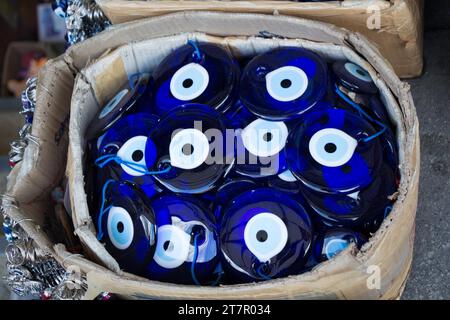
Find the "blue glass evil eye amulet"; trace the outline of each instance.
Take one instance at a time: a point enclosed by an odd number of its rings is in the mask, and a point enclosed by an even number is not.
[[[238,65],[228,50],[214,44],[190,42],[174,51],[163,60],[157,69],[153,72],[154,88],[154,106],[157,113],[161,115],[178,106],[189,103],[195,103],[204,104],[220,112],[226,111],[237,97],[238,84],[240,73]]]
[[[326,94],[328,77],[326,64],[316,53],[300,48],[286,47],[272,50],[257,56],[248,63],[243,72],[240,87],[240,98],[243,104],[252,112],[259,117],[270,120],[286,120],[303,113],[315,106]]]
[[[166,173],[155,175],[155,179],[172,192],[197,194],[207,192],[217,185],[221,178],[229,172],[234,162],[234,149],[227,146],[225,120],[221,114],[207,106],[202,105],[188,104],[174,109],[165,115],[160,121],[154,131],[150,135],[150,139],[156,144],[157,156],[155,164],[155,170],[160,170],[166,166],[170,166],[170,170]]]
[[[266,280],[296,273],[302,269],[310,252],[312,240],[312,226],[308,215],[303,206],[290,195],[271,188],[259,188],[245,192],[233,199],[231,204],[227,208],[222,219],[220,231],[220,247],[223,258],[222,262],[225,273],[229,275],[229,282],[248,282],[258,280]]]
[[[309,188],[323,192],[332,193],[339,192],[349,194],[362,189],[371,184],[382,163],[382,151],[380,140],[376,135],[377,133],[371,124],[356,114],[340,109],[329,108],[306,114],[303,119],[292,131],[287,144],[287,157],[289,166],[293,174]]]
[[[151,279],[186,284],[210,284],[218,278],[217,270],[219,261],[217,232],[214,218],[211,212],[198,200],[192,197],[171,195],[163,195],[152,200],[152,206],[157,218],[157,243],[153,261],[147,266],[147,276]]]
[[[284,151],[289,132],[288,126],[282,121],[270,121],[258,118],[247,124],[244,128],[237,131],[236,156],[236,172],[241,175],[254,178],[261,178],[275,175],[287,169],[287,164]]]
[[[106,187],[105,198],[105,202],[99,215],[94,219],[97,223],[98,238],[105,243],[105,247],[109,253],[113,256],[124,270],[139,275],[145,275],[146,267],[153,257],[156,247],[156,230],[155,215],[146,197],[139,189],[128,183],[124,182],[113,182]]]
[[[346,89],[356,93],[368,94],[373,95],[377,93],[378,89],[373,80],[370,74],[364,69],[358,65],[348,61],[336,61],[332,66],[333,71],[337,78],[339,84],[345,87]]]

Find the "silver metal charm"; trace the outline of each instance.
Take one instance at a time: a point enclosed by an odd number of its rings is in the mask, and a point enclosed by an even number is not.
[[[25,232],[20,226],[20,222],[32,219],[26,219],[16,222],[6,215],[4,215],[3,229],[9,243],[6,248],[5,253],[7,260],[7,267],[8,273],[4,280],[14,293],[20,296],[35,296],[44,299],[55,299],[60,300],[75,299],[79,299],[83,296],[87,289],[86,279],[79,269],[72,267],[66,270],[52,257],[38,248],[32,239],[27,236]]]

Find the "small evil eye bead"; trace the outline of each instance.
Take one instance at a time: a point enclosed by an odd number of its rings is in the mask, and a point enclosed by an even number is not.
[[[152,200],[152,207],[156,214],[158,225],[157,233],[158,239],[153,260],[147,267],[147,276],[151,279],[183,284],[198,284],[207,285],[213,282],[217,276],[219,258],[218,253],[218,241],[216,225],[214,217],[204,204],[197,199],[185,196],[164,195]]]
[[[318,236],[315,242],[313,251],[315,259],[319,262],[325,261],[331,259],[346,249],[351,245],[355,245],[359,248],[367,241],[366,237],[359,233],[348,229],[340,228],[334,228],[326,231]]]
[[[107,188],[104,207],[106,210],[95,218],[97,226],[101,225],[101,231],[98,227],[98,234],[102,233],[102,237],[100,241],[104,242],[106,250],[113,256],[124,270],[139,275],[144,275],[146,267],[153,257],[156,247],[156,230],[155,215],[149,204],[145,195],[142,191],[130,184],[125,182],[115,182]]]
[[[376,135],[378,133],[371,124],[356,114],[340,109],[330,108],[308,113],[298,125],[292,130],[287,143],[286,156],[290,169],[296,178],[312,189],[328,193],[353,193],[366,187],[372,182],[382,163],[382,150],[380,140]]]
[[[308,258],[312,243],[312,226],[308,215],[303,206],[290,195],[271,188],[259,188],[245,192],[233,199],[232,203],[228,206],[221,222],[220,233],[220,245],[222,256],[222,265],[231,282],[248,282],[266,280],[280,277],[300,272]]]
[[[255,178],[259,178],[271,176],[279,174],[287,169],[287,163],[284,154],[284,150],[289,132],[288,126],[282,121],[270,121],[262,119],[255,119],[249,123],[242,129],[236,130],[237,141],[236,144],[236,172],[241,175]]]
[[[257,56],[248,63],[243,72],[240,87],[240,98],[243,104],[253,113],[259,117],[270,120],[286,120],[303,113],[315,106],[326,94],[328,77],[326,63],[314,52],[299,48],[287,47],[272,50]]]
[[[207,192],[217,185],[221,179],[229,173],[234,163],[233,135],[228,136],[224,116],[207,106],[191,104],[175,108],[163,117],[155,129],[150,135],[150,139],[155,142],[158,155],[153,170],[159,170],[170,165],[170,170],[166,173],[155,175],[155,179],[166,188],[173,192],[198,194]]]
[[[153,91],[154,105],[159,115],[162,115],[174,108],[180,105],[191,103],[205,104],[222,113],[232,106],[237,97],[238,83],[240,73],[238,65],[228,50],[217,45],[205,43],[198,43],[196,44],[187,44],[177,49],[164,59],[159,66],[153,73],[154,85]]]
[[[87,129],[86,137],[89,139],[97,138],[103,134],[117,122],[122,116],[126,112],[131,109],[139,98],[148,83],[148,76],[143,74],[130,80],[127,84],[121,88],[115,96],[104,105],[100,109],[95,116]]]
[[[378,89],[368,71],[356,64],[348,61],[337,61],[332,65],[332,69],[336,77],[339,84],[343,86],[347,89],[353,92],[373,95],[377,93]]]

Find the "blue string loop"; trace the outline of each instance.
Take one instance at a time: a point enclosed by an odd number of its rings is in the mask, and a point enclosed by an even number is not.
[[[359,114],[371,121],[375,123],[381,127],[381,130],[375,134],[371,136],[362,139],[363,142],[368,142],[376,138],[386,132],[387,128],[387,126],[383,123],[375,119],[374,119],[369,115],[356,103],[351,99],[336,85],[335,86],[336,90],[335,91],[338,95],[341,98],[351,106],[359,112]]]
[[[202,59],[202,55],[197,43],[195,40],[188,40],[187,43],[188,44],[192,46],[194,50],[194,54],[197,61],[200,61]]]
[[[110,184],[115,182],[115,180],[109,178],[103,186],[102,191],[102,202],[99,215],[97,224],[98,229],[97,238],[100,241],[103,237],[102,222],[104,213],[110,210],[112,206],[108,206],[106,209],[104,208],[106,201],[106,193],[107,189]]]
[[[191,275],[193,280],[195,284],[199,286],[201,285],[197,278],[195,274],[195,267],[198,256],[198,245],[197,241],[200,234],[196,234],[194,238],[194,242],[193,246],[194,246],[193,260],[191,266]]]
[[[140,164],[124,160],[115,154],[110,154],[102,156],[101,156],[95,160],[95,165],[96,165],[101,168],[105,167],[105,166],[111,162],[114,162],[120,165],[123,165],[139,173],[146,175],[155,175],[167,173],[171,170],[172,167],[169,164],[165,169],[156,171],[149,171],[145,165]]]

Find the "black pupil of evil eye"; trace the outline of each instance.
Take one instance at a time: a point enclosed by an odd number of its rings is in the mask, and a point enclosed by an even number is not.
[[[359,75],[364,76],[366,76],[367,75],[365,71],[361,69],[357,69],[356,71]]]
[[[132,153],[132,157],[133,161],[138,162],[142,160],[143,158],[143,152],[141,150],[137,150]]]
[[[267,232],[264,230],[259,230],[256,235],[257,240],[260,242],[265,242],[267,240],[268,236]]]
[[[332,143],[327,143],[324,148],[327,153],[334,153],[337,149],[336,145]]]
[[[191,144],[185,144],[182,148],[182,150],[183,154],[188,155],[192,155],[194,151],[194,146]]]
[[[268,132],[263,135],[263,140],[267,142],[270,142],[271,141],[273,137],[272,138],[272,133]]]
[[[287,89],[285,88],[289,88],[292,84],[291,80],[287,79],[283,79],[285,80],[282,80],[280,84],[281,84],[281,87]]]
[[[171,249],[171,243],[170,241],[166,241],[165,243],[164,241],[163,247],[164,251],[170,251]]]
[[[117,226],[117,230],[120,234],[121,233],[124,231],[124,224],[122,222],[118,222]]]
[[[185,88],[190,88],[193,84],[193,80],[189,78],[185,79],[182,83],[182,86]]]

